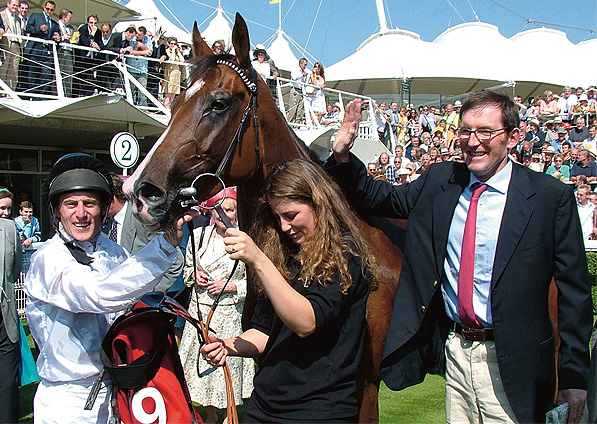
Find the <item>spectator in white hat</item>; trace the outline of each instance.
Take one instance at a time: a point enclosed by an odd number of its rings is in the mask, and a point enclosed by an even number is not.
[[[555,153],[555,149],[552,146],[548,145],[544,145],[543,149],[542,150],[542,157],[543,171],[547,173],[547,168],[552,165],[553,158]]]

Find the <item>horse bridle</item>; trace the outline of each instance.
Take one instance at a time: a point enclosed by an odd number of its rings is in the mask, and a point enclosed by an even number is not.
[[[243,113],[241,120],[233,138],[217,168],[216,173],[204,173],[197,175],[189,187],[180,189],[179,193],[183,198],[180,205],[185,208],[193,204],[199,204],[199,202],[195,197],[197,192],[196,185],[201,178],[210,177],[216,178],[225,190],[225,185],[220,176],[227,165],[237,147],[241,148],[243,139],[248,126],[247,123],[252,111],[253,115],[253,121],[255,144],[255,161],[253,175],[257,170],[260,163],[259,130],[258,113],[257,115],[258,103],[257,73],[253,68],[253,81],[251,81],[243,69],[235,62],[225,59],[218,59],[215,63],[227,66],[231,69],[240,77],[244,84],[250,95],[249,101]],[[214,208],[228,228],[230,223],[224,213],[220,213],[220,202]]]
[[[194,197],[197,193],[196,185],[201,178],[208,177],[216,178],[222,186],[225,194],[225,184],[221,178],[221,174],[230,160],[237,146],[240,148],[247,128],[247,124],[251,111],[253,115],[253,122],[255,138],[255,162],[253,174],[257,171],[260,162],[259,149],[258,117],[257,112],[258,107],[257,94],[257,73],[253,68],[253,81],[250,80],[242,68],[235,62],[224,59],[218,59],[215,63],[227,66],[235,72],[242,80],[250,95],[249,101],[243,113],[242,118],[231,142],[215,173],[204,173],[196,176],[190,187],[182,188],[179,192],[182,198],[181,207],[186,208],[200,202]],[[204,322],[200,311],[197,291],[194,290],[196,298],[198,319],[204,341],[209,343],[209,324],[223,294],[238,266],[239,261],[237,258],[228,277],[210,309],[208,316]],[[235,406],[235,402],[230,371],[226,362],[223,368],[226,384],[228,416],[232,424],[238,423],[238,418]],[[223,210],[221,206],[226,196],[223,194],[221,199],[212,207],[208,207],[205,209],[214,209],[227,228],[231,228],[232,224]],[[191,240],[193,264],[193,279],[197,280],[196,248],[192,221],[188,223]],[[199,362],[197,362],[197,370],[199,373]],[[198,375],[203,377],[207,372]]]
[[[181,196],[189,198],[181,200],[181,206],[185,208],[193,204],[199,204],[199,201],[194,197],[198,190],[194,187],[200,179],[206,177],[212,177],[217,179],[223,188],[223,193],[227,187],[221,178],[221,174],[231,158],[237,146],[241,146],[247,127],[247,121],[251,113],[253,113],[255,140],[255,151],[256,159],[253,173],[255,173],[260,163],[259,150],[258,118],[257,111],[258,107],[257,96],[258,92],[257,87],[257,73],[253,68],[253,81],[250,80],[242,68],[235,62],[224,59],[218,59],[216,63],[228,66],[241,78],[250,95],[249,101],[243,113],[242,118],[231,142],[215,173],[203,173],[195,177],[190,187],[182,188],[179,192]],[[214,209],[227,228],[231,228],[233,226],[228,217],[223,210],[221,205],[225,199],[225,194],[221,199],[215,203],[214,207],[203,207],[207,210]],[[222,295],[238,265],[237,259],[221,291],[215,300],[210,311],[210,315],[205,323],[208,328],[211,315],[218,305]],[[194,275],[196,278],[196,261],[195,242],[192,221],[188,223],[191,241],[193,262]]]

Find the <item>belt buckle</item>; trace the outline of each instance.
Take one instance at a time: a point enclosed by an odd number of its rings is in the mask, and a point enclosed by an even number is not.
[[[462,333],[461,333],[464,339],[468,341],[478,341],[482,339],[481,335],[483,334],[476,329],[474,329],[462,326]]]

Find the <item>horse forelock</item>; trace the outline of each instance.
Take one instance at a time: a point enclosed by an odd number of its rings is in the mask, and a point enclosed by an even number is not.
[[[212,75],[218,65],[217,61],[222,59],[232,61],[236,61],[235,56],[227,54],[220,55],[211,55],[203,56],[193,59],[192,64],[190,75],[190,80],[194,81],[197,79],[204,79]]]

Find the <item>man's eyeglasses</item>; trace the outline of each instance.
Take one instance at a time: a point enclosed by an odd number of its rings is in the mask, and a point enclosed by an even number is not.
[[[53,12],[54,12],[55,8],[51,7],[46,7],[44,8],[46,11]]]
[[[466,140],[470,139],[471,135],[474,134],[479,141],[487,141],[493,138],[495,134],[496,134],[507,129],[508,128],[502,128],[490,130],[488,129],[481,129],[473,130],[465,128],[461,128],[457,130],[457,134],[461,140]]]

